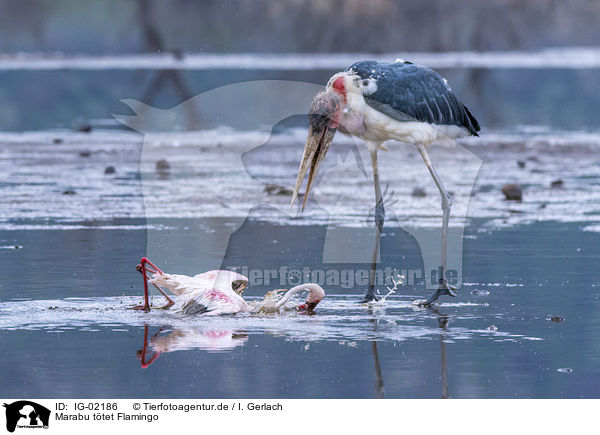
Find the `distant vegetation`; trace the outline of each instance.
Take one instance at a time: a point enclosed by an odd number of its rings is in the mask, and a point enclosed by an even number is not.
[[[90,1],[70,0],[0,0],[0,52],[34,51],[38,52],[61,51],[69,53],[103,54],[162,50],[224,52],[360,52],[478,50],[526,50],[552,46],[597,45],[600,40],[600,0],[398,0],[178,0],[164,1],[150,0]]]

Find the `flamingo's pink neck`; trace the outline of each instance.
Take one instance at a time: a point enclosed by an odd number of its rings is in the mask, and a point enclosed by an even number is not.
[[[324,290],[318,285],[313,283],[308,283],[296,286],[290,289],[277,304],[277,308],[282,306],[296,293],[302,291],[310,291],[305,302],[297,307],[298,310],[304,313],[310,314],[314,313],[314,309],[323,298],[325,294]]]

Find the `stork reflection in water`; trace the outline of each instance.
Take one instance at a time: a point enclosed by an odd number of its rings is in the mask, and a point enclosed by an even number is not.
[[[429,310],[437,316],[438,325],[439,329],[440,349],[441,375],[441,399],[448,399],[448,388],[447,365],[447,353],[446,349],[447,333],[448,323],[449,325],[450,316],[442,313],[433,307],[429,307]]]

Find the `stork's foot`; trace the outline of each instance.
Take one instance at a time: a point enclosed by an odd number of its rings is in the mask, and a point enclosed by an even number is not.
[[[377,297],[373,294],[371,293],[367,293],[361,301],[359,301],[359,304],[366,304],[373,301],[378,301]]]
[[[441,295],[447,295],[452,297],[456,297],[456,293],[453,291],[457,289],[452,286],[444,279],[440,279],[440,287],[432,293],[432,295],[425,301],[419,303],[418,305],[423,306],[429,306],[438,299]]]

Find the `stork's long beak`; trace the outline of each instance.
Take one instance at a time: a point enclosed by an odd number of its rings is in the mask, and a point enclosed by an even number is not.
[[[309,172],[308,179],[303,201],[302,210],[304,210],[311,187],[316,176],[321,162],[324,158],[329,149],[338,127],[340,104],[340,99],[336,94],[329,92],[321,92],[314,98],[309,115],[310,125],[307,140],[304,151],[292,197],[291,204],[293,205],[298,195],[298,192],[308,170]]]

